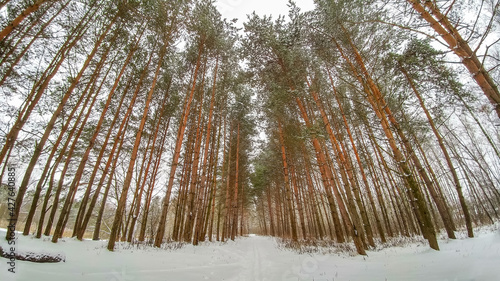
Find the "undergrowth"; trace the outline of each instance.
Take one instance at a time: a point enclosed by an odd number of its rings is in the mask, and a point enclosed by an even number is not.
[[[280,238],[276,238],[277,247],[282,250],[287,250],[302,254],[346,255],[353,256],[358,255],[355,247],[352,242],[338,243],[332,240],[320,240],[316,239],[302,240],[295,242],[289,239]],[[414,236],[406,236],[388,237],[386,243],[382,243],[377,237],[375,240],[376,247],[369,247],[369,251],[377,252],[388,248],[403,247],[407,247],[411,245],[422,246],[427,246],[427,241],[420,235]],[[476,236],[485,233],[497,232],[500,236],[500,222],[495,222],[494,224],[474,227],[474,232]],[[465,227],[459,229],[455,232],[457,239],[468,239]],[[447,242],[450,240],[447,236],[446,232],[442,231],[438,235],[438,239],[442,242]]]
[[[301,240],[297,242],[287,239],[277,238],[278,249],[289,250],[301,254],[347,255],[352,256],[358,255],[354,244],[349,242],[340,243],[330,240]],[[425,245],[426,241],[423,237],[419,236],[405,237],[407,236],[391,237],[387,239],[386,243],[381,243],[380,239],[375,239],[376,248],[371,247],[367,250],[372,251],[379,251],[386,248],[399,247],[405,247],[414,244],[420,244]]]

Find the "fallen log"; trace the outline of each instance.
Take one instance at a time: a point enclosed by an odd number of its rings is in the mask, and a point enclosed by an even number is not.
[[[38,253],[28,252],[19,252],[13,253],[6,251],[0,246],[0,256],[7,259],[11,259],[20,261],[24,261],[40,263],[56,263],[61,261],[65,262],[65,256],[61,254]]]

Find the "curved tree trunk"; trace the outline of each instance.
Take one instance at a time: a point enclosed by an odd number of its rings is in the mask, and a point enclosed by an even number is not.
[[[41,6],[47,2],[52,2],[49,0],[38,0],[32,5],[23,10],[20,15],[19,15],[8,25],[1,31],[0,32],[0,41],[4,40],[4,38],[10,34],[13,30],[15,28],[27,17],[32,13],[38,10]]]
[[[497,86],[487,71],[477,57],[476,52],[471,49],[467,41],[462,38],[455,25],[450,22],[446,15],[443,15],[434,1],[411,0],[407,0],[420,15],[424,20],[428,22],[433,29],[443,38],[448,45],[449,49],[455,53],[461,59],[462,63],[467,69],[493,106],[499,118],[500,118],[500,93]]]

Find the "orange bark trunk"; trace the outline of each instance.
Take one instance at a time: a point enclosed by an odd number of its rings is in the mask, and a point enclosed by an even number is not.
[[[199,44],[198,56],[196,65],[193,76],[193,80],[191,89],[189,94],[187,98],[177,136],[177,140],[172,161],[170,173],[169,180],[167,184],[167,189],[166,194],[164,198],[162,207],[162,211],[159,222],[159,225],[155,239],[154,246],[156,247],[160,247],[162,243],[165,231],[165,227],[170,198],[175,176],[176,171],[178,164],[183,140],[186,127],[194,94],[196,88],[198,72],[201,65],[201,58],[203,53],[204,47],[204,41],[202,38]]]
[[[40,6],[47,2],[49,2],[49,0],[39,0],[24,10],[23,10],[20,15],[19,15],[7,26],[1,31],[0,32],[0,41],[1,41],[12,32],[12,30],[16,27],[27,17],[32,13],[36,11],[40,8]]]
[[[500,93],[497,86],[487,71],[477,57],[476,53],[470,47],[467,41],[463,39],[458,31],[455,27],[449,20],[445,14],[444,16],[434,2],[430,1],[412,0],[407,0],[421,16],[425,20],[429,23],[432,28],[444,39],[450,49],[462,60],[462,64],[468,69],[473,78],[483,91],[486,96],[493,105],[498,116],[500,119]]]

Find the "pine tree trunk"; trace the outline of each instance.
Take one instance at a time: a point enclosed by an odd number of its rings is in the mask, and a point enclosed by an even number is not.
[[[299,216],[299,220],[301,225],[302,235],[303,239],[307,239],[308,236],[306,230],[304,216],[302,205],[302,201],[300,197],[299,188],[297,185],[296,174],[293,165],[290,165],[290,173],[292,185],[294,189],[294,193],[297,204],[297,209]]]
[[[405,76],[419,101],[420,105],[424,111],[424,112],[431,127],[433,132],[437,139],[451,173],[455,184],[456,189],[465,219],[468,235],[470,238],[474,237],[473,233],[473,229],[470,215],[462,190],[461,184],[450,156],[445,145],[444,144],[443,139],[438,131],[430,114],[425,105],[424,101],[417,88],[413,81],[406,70],[401,66],[400,67],[401,71]]]
[[[271,236],[275,236],[276,235],[274,219],[273,212],[273,208],[271,200],[271,194],[270,187],[267,187],[267,199],[269,216],[270,224],[270,234]]]
[[[216,90],[217,74],[219,63],[219,59],[217,56],[216,63],[214,71],[214,76],[212,88],[212,92],[210,104],[209,114],[206,134],[205,139],[205,147],[202,166],[203,170],[202,175],[200,181],[200,190],[206,190],[204,185],[207,180],[207,164],[208,158],[209,148],[211,133],[213,118],[213,112],[215,104],[215,96]],[[199,237],[198,232],[202,226],[198,226],[195,232],[196,245],[199,239],[204,239]],[[210,212],[210,202],[207,207],[209,207],[208,212]],[[216,187],[214,186],[209,189],[211,190]],[[209,196],[212,196],[212,190]],[[208,214],[207,216],[207,222],[208,220]],[[211,236],[210,239],[211,242]],[[201,219],[200,222],[201,224]]]
[[[303,144],[302,148],[305,164],[305,172],[307,183],[311,208],[315,218],[317,226],[317,230],[319,238],[321,239],[327,234],[323,232],[322,224],[321,223],[320,214],[318,213],[318,209],[315,197],[314,186],[311,176],[310,160],[305,150],[305,146]]]
[[[226,180],[225,201],[223,214],[224,216],[224,220],[222,228],[222,237],[221,241],[224,242],[227,237],[227,229],[228,221],[230,217],[230,208],[229,208],[231,200],[230,195],[230,186],[231,164],[231,156],[232,152],[231,148],[232,138],[232,125],[231,123],[229,130],[229,136],[227,164]]]
[[[197,81],[198,72],[201,65],[201,58],[203,53],[204,47],[204,41],[202,38],[199,43],[199,47],[197,61],[193,76],[193,80],[191,89],[189,95],[185,98],[187,98],[185,106],[183,111],[182,120],[178,130],[177,139],[172,162],[171,167],[169,179],[167,186],[166,196],[164,198],[162,206],[162,211],[160,221],[155,239],[154,246],[156,247],[160,247],[162,243],[165,231],[165,227],[168,209],[170,201],[170,197],[175,177],[175,173],[177,168],[181,150],[182,143],[184,136],[184,132],[187,124],[187,120],[190,112],[191,105],[196,87]]]
[[[27,45],[23,47],[23,49],[15,58],[9,65],[6,69],[2,78],[0,81],[0,86],[4,85],[5,81],[12,75],[14,68],[21,60],[30,49],[34,42],[42,36],[46,29],[59,14],[67,7],[71,0],[67,0],[65,4],[63,4],[59,10],[55,13],[52,16],[49,20],[40,27],[39,31],[35,34]],[[0,64],[1,68],[5,62],[9,61],[7,59],[13,54],[16,49],[18,44],[19,44],[23,41],[24,37],[19,39],[17,44],[13,47],[9,53],[5,54],[5,56],[1,59]]]
[[[150,181],[148,185],[148,190],[146,194],[145,204],[143,209],[143,213],[140,232],[138,240],[142,242],[145,240],[145,237],[150,206],[152,198],[153,191],[155,186],[156,180],[158,174],[162,156],[164,150],[162,149],[165,145],[167,139],[167,135],[170,123],[170,119],[169,117],[167,123],[165,126],[162,137],[160,147],[159,145],[158,154],[156,157],[156,161],[153,170],[151,178],[150,176]]]
[[[49,65],[32,88],[19,111],[18,117],[6,136],[6,141],[0,153],[0,163],[2,163],[7,153],[14,144],[17,139],[19,133],[28,120],[28,119],[36,105],[41,98],[53,77],[57,74],[59,69],[65,60],[69,53],[87,31],[89,23],[97,10],[94,11],[94,14],[90,15],[91,8],[85,16],[79,23],[57,53]],[[16,205],[17,208],[20,205]],[[17,213],[20,211],[14,211]]]
[[[209,241],[212,242],[213,231],[214,217],[216,200],[217,188],[217,169],[219,152],[220,146],[221,126],[219,124],[219,127],[217,137],[217,147],[214,153],[215,153],[215,159],[213,169],[214,169],[213,173],[211,200],[212,200],[211,215],[210,223],[208,233],[209,237]]]
[[[295,211],[293,207],[292,198],[292,193],[290,185],[289,174],[286,154],[285,147],[283,132],[280,120],[278,122],[279,136],[280,140],[281,152],[283,164],[285,192],[286,203],[287,205],[288,211],[290,215],[290,219],[292,239],[294,242],[298,242],[297,229],[296,224]]]
[[[235,241],[235,236],[237,235],[238,219],[238,202],[239,180],[239,158],[240,136],[240,125],[238,122],[237,129],[237,136],[236,151],[235,178],[233,206],[232,205],[233,210],[232,215],[233,213],[233,218],[231,230],[231,240]]]
[[[418,186],[418,184],[403,155],[398,147],[386,116],[383,110],[385,103],[382,95],[374,82],[369,75],[361,56],[358,52],[354,44],[350,39],[346,31],[344,31],[354,54],[357,65],[360,67],[365,79],[362,79],[361,76],[357,75],[360,82],[363,86],[369,102],[372,106],[374,111],[378,118],[385,134],[388,140],[395,159],[402,173],[411,195],[415,200],[416,207],[415,211],[417,216],[420,216],[422,231],[429,242],[430,247],[436,250],[439,250],[437,239],[429,212],[428,208],[425,203],[424,198]],[[343,50],[338,43],[336,43],[337,47],[341,53],[342,57],[350,64],[351,70],[357,74],[357,70],[348,57],[343,52]],[[390,108],[386,107],[385,108],[387,110]]]
[[[159,55],[157,67],[154,76],[147,98],[144,109],[143,114],[135,140],[131,157],[122,189],[115,215],[115,218],[111,230],[110,238],[108,243],[107,250],[113,251],[119,224],[123,215],[127,197],[129,187],[132,181],[133,171],[136,160],[137,155],[139,146],[141,141],[143,131],[146,121],[148,114],[149,108],[159,75],[163,63],[163,59],[167,51],[167,46],[163,46],[161,50]]]
[[[10,34],[13,30],[15,28],[27,17],[32,13],[38,10],[41,6],[47,2],[52,2],[49,0],[38,0],[32,5],[23,10],[20,15],[19,15],[8,25],[1,31],[0,32],[0,41],[4,40],[4,38]]]
[[[448,45],[449,49],[455,53],[461,60],[463,65],[468,69],[473,78],[483,91],[485,95],[492,104],[500,119],[500,93],[497,86],[483,65],[478,58],[475,51],[471,49],[467,41],[462,38],[455,25],[451,23],[446,15],[443,15],[435,3],[431,1],[411,0],[407,0],[421,16],[425,20],[429,23],[431,27],[439,34]]]

